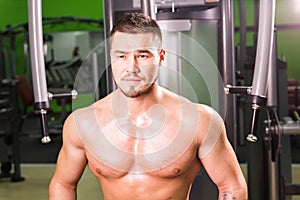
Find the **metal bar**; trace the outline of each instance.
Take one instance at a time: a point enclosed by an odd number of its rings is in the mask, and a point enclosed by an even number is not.
[[[276,127],[273,126],[271,127],[266,128],[266,133],[269,134],[279,134],[279,133],[283,135],[300,135],[300,124],[296,123],[291,123],[293,124],[285,124],[279,125]]]
[[[268,175],[269,183],[269,199],[272,200],[279,200],[280,196],[280,188],[279,179],[280,179],[278,175],[279,175],[279,166],[278,157],[276,157],[274,161],[272,158],[272,153],[276,153],[274,152],[272,152],[272,148],[271,146],[272,141],[268,141],[269,143],[268,154],[267,152],[268,158],[268,169],[269,177]]]
[[[96,52],[93,52],[92,55],[92,64],[93,74],[93,78],[95,94],[94,98],[95,101],[99,100],[100,95],[100,91],[98,90],[101,88],[98,88],[100,78],[99,77],[98,66],[99,68],[98,61],[98,56]]]
[[[222,42],[223,50],[222,48],[223,60],[223,77],[224,85],[235,85],[235,69],[234,46],[234,36],[233,29],[234,25],[233,16],[233,2],[230,0],[222,0],[222,7]],[[236,120],[236,110],[235,101],[236,97],[233,95],[226,95],[226,111],[231,111],[226,113],[225,123],[226,123],[228,137],[234,149],[238,148],[237,147],[236,128],[235,124]]]
[[[29,34],[31,62],[32,74],[32,78],[34,94],[35,108],[40,111],[41,122],[42,126],[42,132],[43,134],[42,143],[47,143],[51,141],[48,133],[47,120],[46,116],[47,110],[50,106],[48,96],[46,79],[45,66],[43,46],[42,19],[41,4],[41,0],[28,0],[28,16]]]
[[[109,40],[110,36],[110,31],[111,31],[113,27],[114,19],[113,5],[114,1],[112,0],[105,0],[103,1],[104,13],[104,31],[105,47],[105,60],[106,72],[106,76],[107,94],[108,94],[113,91],[116,87],[112,77],[111,63],[110,58],[110,44]]]
[[[225,94],[243,94],[247,95],[251,93],[251,89],[253,88],[246,86],[234,86],[228,85],[224,87],[225,91]]]
[[[256,56],[254,73],[253,80],[253,86],[251,94],[258,96],[266,96],[266,86],[268,74],[268,70],[269,60],[271,56],[273,39],[274,25],[275,5],[275,1],[265,0],[260,0],[260,6],[258,34],[257,51]]]
[[[181,36],[181,32],[178,32],[177,35],[177,56],[178,54],[177,59],[177,80],[178,90],[178,94],[181,95],[183,94],[183,82],[182,78],[183,74],[182,65],[182,59],[180,55],[182,55],[182,45]]]
[[[8,78],[14,78],[16,74],[16,60],[15,45],[15,35],[11,34],[10,35],[10,55],[11,65],[11,69],[10,73],[11,77]]]
[[[276,37],[273,37],[273,39],[272,43],[273,43],[271,51],[271,55],[269,61],[269,67],[267,83],[267,106],[270,107],[276,107],[278,104],[277,100],[278,96],[277,90],[278,86],[277,84],[278,80],[277,75],[277,56]],[[275,30],[274,33],[275,34],[276,34]]]
[[[4,80],[2,79],[6,78],[5,65],[4,51],[3,53],[4,48],[2,42],[2,37],[0,37],[0,64],[2,67],[0,69],[0,80]]]
[[[255,126],[254,121],[257,121],[258,115],[255,115],[257,109],[261,109],[259,107],[266,104],[266,87],[268,75],[268,68],[273,46],[274,25],[275,7],[275,0],[260,0],[259,20],[258,35],[256,56],[254,73],[253,78],[251,95],[248,97],[248,101],[252,104],[253,111],[252,124]],[[256,131],[254,127],[250,127],[250,132],[247,137],[247,140],[251,142],[257,142]]]
[[[280,194],[280,170],[279,172],[280,167],[279,166],[280,164],[278,160],[280,155],[276,155],[276,152],[273,152],[274,150],[273,146],[275,145],[273,141],[274,137],[269,137],[271,141],[269,141],[268,155],[269,177],[268,175],[269,183],[269,199],[272,200],[279,200]],[[277,90],[278,86],[277,84],[278,80],[277,73],[277,58],[276,37],[273,37],[271,53],[271,55],[269,59],[268,72],[267,87],[267,106],[270,107],[277,107],[278,105],[277,99],[278,95]],[[275,154],[276,156],[273,160],[272,158],[272,154]]]
[[[76,90],[73,90],[69,92],[57,93],[54,94],[49,92],[48,95],[50,100],[55,99],[64,98],[68,98],[77,99],[75,98],[79,95],[78,94]]]
[[[299,30],[300,28],[300,24],[278,24],[274,25],[274,26],[277,31],[284,30]],[[248,31],[256,31],[255,26],[247,26],[246,29]],[[234,28],[235,32],[236,32],[240,31],[241,27],[236,27]]]
[[[159,8],[157,14],[156,12],[157,20],[180,19],[188,19],[193,20],[191,19],[200,20],[218,20],[221,18],[220,13],[220,8],[218,7],[212,7],[207,9],[201,10],[200,10],[195,7],[193,10],[185,11],[167,12],[160,11]]]
[[[239,68],[238,70],[242,71],[242,74],[244,74],[244,67],[243,67],[246,62],[247,57],[246,54],[246,33],[246,12],[244,0],[240,0],[238,1],[239,9],[239,15],[240,29],[239,34],[240,32],[240,41],[239,50],[238,63],[237,67]]]
[[[155,5],[155,1],[153,0],[141,0],[141,4],[142,12],[146,15],[150,16],[152,19],[156,20]]]
[[[300,184],[285,184],[284,191],[285,195],[300,195]]]

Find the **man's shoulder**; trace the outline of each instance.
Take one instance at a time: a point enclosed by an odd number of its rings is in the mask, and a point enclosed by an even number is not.
[[[183,96],[168,90],[165,91],[169,91],[165,93],[174,100],[177,101],[179,101],[182,107],[183,108],[191,110],[197,110],[201,118],[205,117],[206,118],[210,118],[213,116],[220,116],[219,112],[217,110],[210,106],[205,104],[199,103],[194,102]]]
[[[205,104],[197,103],[193,102],[186,98],[182,96],[179,96],[179,99],[182,105],[186,105],[192,108],[192,109],[196,109],[202,117],[203,116],[210,116],[218,112],[213,108],[210,106]]]
[[[197,104],[198,109],[201,115],[208,116],[210,116],[216,113],[217,113],[217,111],[211,107],[205,104]]]

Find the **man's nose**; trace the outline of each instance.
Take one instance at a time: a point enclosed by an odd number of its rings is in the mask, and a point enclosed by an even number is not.
[[[127,65],[126,72],[131,73],[136,73],[140,72],[140,71],[136,57],[133,55],[131,55],[128,59]]]

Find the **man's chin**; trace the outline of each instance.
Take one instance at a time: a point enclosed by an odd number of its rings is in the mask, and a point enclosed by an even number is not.
[[[127,90],[129,91],[123,90],[121,87],[120,90],[126,97],[131,98],[135,98],[140,97],[146,95],[152,91],[153,87],[154,84],[151,84],[148,88],[140,89],[135,89],[129,90],[131,89]]]

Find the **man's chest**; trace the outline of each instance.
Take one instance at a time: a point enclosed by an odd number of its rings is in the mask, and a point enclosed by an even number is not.
[[[103,165],[119,171],[129,172],[150,172],[165,168],[181,159],[180,163],[187,163],[196,159],[197,149],[196,137],[198,121],[197,118],[187,121],[175,115],[160,116],[150,118],[150,123],[145,123],[141,127],[128,118],[108,116],[101,119],[97,118],[98,114],[90,113],[89,115],[79,116],[76,117],[77,125],[77,131],[88,154],[91,159],[97,161]],[[183,168],[181,166],[173,168]]]
[[[98,177],[99,176],[106,178],[121,178],[129,175],[135,175],[139,174],[143,176],[152,176],[164,178],[169,178],[178,176],[187,173],[192,173],[200,170],[201,164],[197,156],[196,150],[192,147],[180,156],[175,158],[173,154],[171,158],[169,155],[161,155],[156,157],[152,156],[146,156],[130,154],[116,154],[118,155],[110,154],[101,156],[101,158],[95,156],[91,153],[87,151],[87,156],[90,170]]]
[[[197,146],[195,145],[194,138],[176,138],[180,136],[162,132],[154,137],[150,138],[141,138],[123,133],[117,130],[111,129],[110,128],[111,134],[105,134],[106,131],[99,133],[94,136],[84,138],[83,140],[85,148],[89,155],[90,160],[94,160],[110,168],[126,172],[150,172],[165,168],[175,163],[181,166],[173,167],[178,168],[182,168],[183,163],[188,163],[197,158]]]

